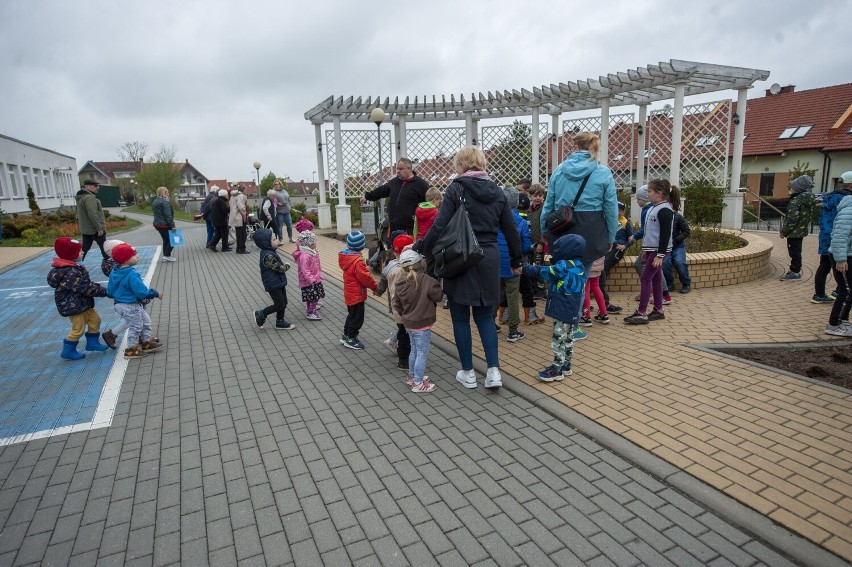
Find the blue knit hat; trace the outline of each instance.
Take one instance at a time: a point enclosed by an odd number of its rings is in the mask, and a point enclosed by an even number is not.
[[[347,248],[354,251],[359,251],[365,249],[366,240],[365,236],[362,232],[358,231],[351,231],[347,236],[346,240]]]

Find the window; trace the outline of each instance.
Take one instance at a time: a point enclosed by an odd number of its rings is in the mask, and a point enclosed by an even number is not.
[[[759,195],[762,196],[772,196],[774,192],[775,177],[775,173],[762,173],[760,178]]]
[[[613,161],[619,161],[624,158],[624,154],[623,152],[619,152],[615,157],[614,155]]]
[[[695,142],[695,147],[709,147],[714,145],[718,140],[720,136],[715,135],[711,136],[704,136]]]
[[[17,166],[8,163],[8,168],[10,183],[10,192],[9,197],[14,198],[20,196],[19,191],[19,183],[17,177]]]
[[[814,126],[810,125],[804,125],[800,126],[795,126],[786,128],[781,134],[778,139],[790,139],[803,138],[810,130]]]
[[[41,171],[33,168],[33,185],[34,193],[36,197],[42,197]]]

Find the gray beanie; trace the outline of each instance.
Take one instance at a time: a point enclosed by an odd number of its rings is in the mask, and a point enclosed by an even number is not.
[[[802,175],[793,180],[790,184],[790,188],[793,193],[809,192],[814,187],[814,183],[811,177],[807,175]]]
[[[502,188],[508,203],[511,209],[517,209],[519,202],[519,193],[517,189],[509,187]]]
[[[647,202],[649,201],[649,191],[647,185],[642,185],[636,192],[636,199]]]

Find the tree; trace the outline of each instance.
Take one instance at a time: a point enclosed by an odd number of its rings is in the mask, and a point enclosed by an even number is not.
[[[168,188],[172,194],[179,186],[181,181],[180,168],[174,161],[177,151],[174,145],[170,146],[162,145],[154,156],[155,160],[153,163],[146,163],[137,176],[136,180],[143,198],[153,195],[157,188],[162,186]]]
[[[116,152],[119,158],[119,161],[128,162],[135,162],[144,161],[144,159],[147,155],[149,147],[148,144],[140,141],[128,141],[117,148]]]
[[[817,171],[819,170],[810,168],[810,162],[805,162],[803,163],[799,160],[798,160],[793,168],[789,170],[789,175],[791,181],[803,175],[807,175],[813,179]]]
[[[273,183],[278,177],[273,171],[269,171],[260,181],[260,195],[265,196],[267,192],[273,188]],[[286,184],[284,189],[287,190]]]
[[[37,203],[35,195],[31,185],[27,184],[27,191],[28,205],[30,209],[33,216],[41,216],[40,208]]]
[[[176,146],[172,145],[168,146],[162,143],[160,147],[153,157],[155,162],[170,163],[175,163],[177,154]]]
[[[496,148],[496,155],[489,165],[490,173],[497,183],[502,185],[513,186],[521,179],[531,178],[532,152],[532,126],[515,119],[509,133]]]

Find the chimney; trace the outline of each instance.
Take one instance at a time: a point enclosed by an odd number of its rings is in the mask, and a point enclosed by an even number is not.
[[[781,90],[779,94],[789,93],[793,93],[795,90],[795,85],[788,85],[782,87]]]

